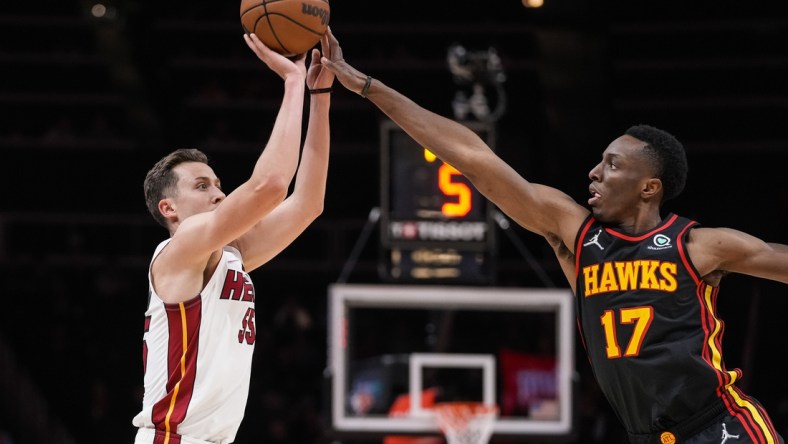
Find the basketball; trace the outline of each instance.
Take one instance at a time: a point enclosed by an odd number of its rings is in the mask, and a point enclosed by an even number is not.
[[[245,33],[255,33],[261,41],[273,50],[286,56],[293,56],[301,54],[309,50],[315,46],[326,32],[330,16],[330,8],[327,0],[241,0],[240,13],[241,22]]]

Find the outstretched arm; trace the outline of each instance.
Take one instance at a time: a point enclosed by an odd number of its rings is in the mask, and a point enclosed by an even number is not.
[[[243,35],[247,44],[264,63],[284,80],[284,96],[268,142],[253,168],[250,178],[231,193],[213,210],[195,214],[181,221],[171,236],[171,241],[152,264],[151,271],[158,294],[167,302],[181,301],[196,294],[202,289],[205,276],[211,273],[221,256],[221,249],[234,241],[251,229],[283,201],[298,164],[304,98],[305,56],[290,60],[264,46],[255,35]]]
[[[323,211],[326,188],[330,140],[329,111],[331,99],[331,88],[335,75],[321,65],[321,52],[313,48],[311,55],[311,60],[306,79],[306,85],[310,93],[310,110],[306,135],[300,163],[296,176],[293,192],[285,201],[264,218],[251,230],[239,239],[237,243],[242,252],[247,272],[257,268],[275,256],[295,240]],[[321,41],[322,54],[330,54],[331,48],[325,35]]]
[[[571,248],[579,226],[588,214],[588,210],[578,204],[566,194],[554,188],[529,182],[494,153],[477,134],[464,125],[425,109],[378,79],[373,79],[351,66],[345,60],[337,40],[329,28],[327,34],[332,47],[336,49],[330,57],[324,57],[323,64],[333,71],[342,85],[348,89],[368,99],[416,141],[465,175],[481,193],[524,228],[546,237],[557,237]]]
[[[253,34],[245,34],[244,39],[253,52],[284,80],[284,95],[269,138],[261,154],[255,164],[250,178],[230,193],[216,210],[198,215],[200,219],[192,218],[198,226],[193,238],[185,243],[195,249],[204,248],[203,252],[191,251],[192,256],[199,256],[203,253],[210,253],[232,242],[246,232],[284,200],[298,164],[301,135],[305,72],[304,55],[294,62],[269,49]],[[173,241],[178,235],[185,234],[191,225],[188,218],[173,236]]]
[[[788,245],[773,243],[767,243],[756,237],[740,231],[728,228],[696,228],[691,231],[688,246],[688,252],[693,263],[702,277],[713,276],[715,271],[739,273],[774,280],[788,284]]]

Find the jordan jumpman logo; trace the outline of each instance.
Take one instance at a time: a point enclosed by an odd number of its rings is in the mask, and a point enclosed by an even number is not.
[[[722,439],[720,444],[725,444],[728,440],[729,439],[739,439],[739,435],[733,435],[728,433],[725,423],[722,423]]]
[[[599,243],[598,239],[601,233],[602,233],[602,229],[600,228],[598,232],[587,242],[582,245],[585,247],[593,244],[597,246],[602,250],[604,250],[604,247]]]

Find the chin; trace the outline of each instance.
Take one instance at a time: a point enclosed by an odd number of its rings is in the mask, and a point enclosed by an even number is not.
[[[593,214],[594,218],[601,222],[605,223],[609,222],[609,219],[604,215],[606,214],[602,212],[597,208],[592,206],[591,210],[592,214]]]

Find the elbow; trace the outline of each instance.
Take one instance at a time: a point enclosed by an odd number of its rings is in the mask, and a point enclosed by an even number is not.
[[[320,201],[319,205],[315,208],[314,215],[314,219],[316,219],[323,214],[324,210],[324,205],[323,201]]]
[[[322,199],[315,202],[309,207],[307,217],[310,223],[316,219],[323,214],[324,210],[324,202]]]
[[[283,201],[287,196],[289,188],[289,181],[282,175],[276,175],[276,174],[267,177],[256,184],[253,191],[258,195],[263,196],[263,198],[269,198],[279,202]]]

